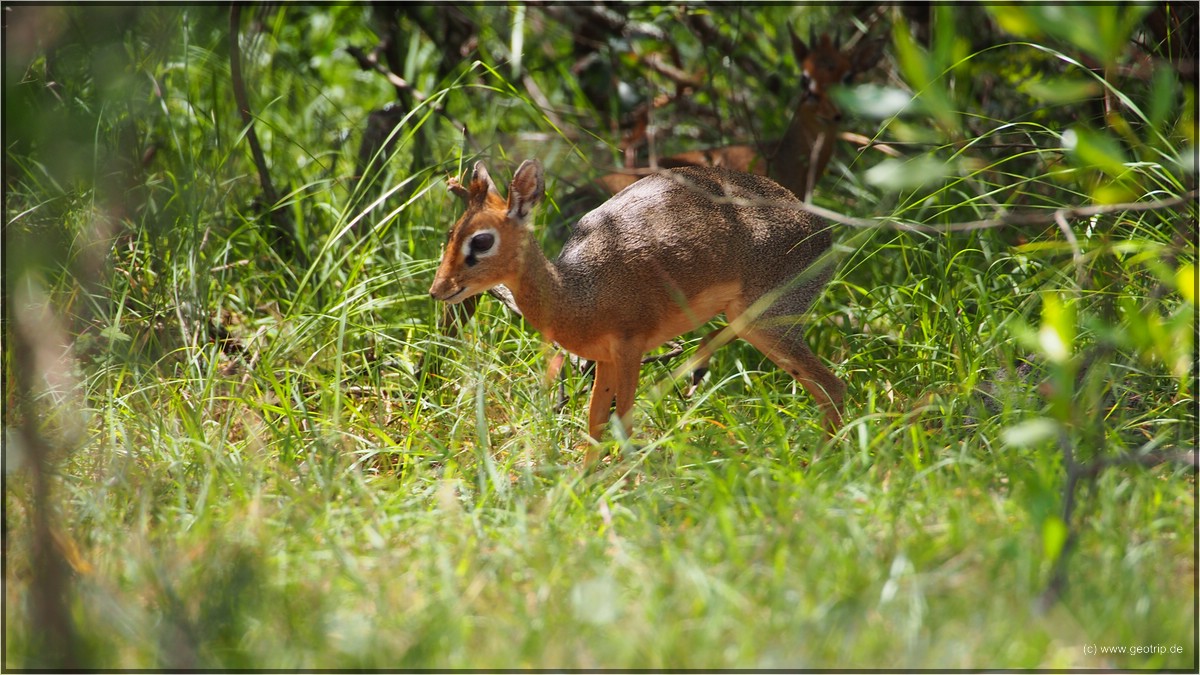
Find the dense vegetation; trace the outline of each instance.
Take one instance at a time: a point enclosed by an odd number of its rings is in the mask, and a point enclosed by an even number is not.
[[[1168,5],[889,7],[575,6],[246,7],[233,16],[222,6],[5,7],[4,407],[5,668],[1196,668],[1195,7]],[[844,430],[826,440],[812,399],[747,344],[720,349],[708,380],[688,399],[682,356],[645,365],[634,440],[607,440],[608,459],[591,473],[581,470],[587,375],[569,373],[565,410],[543,375],[551,349],[500,304],[485,298],[471,323],[447,336],[427,292],[447,229],[460,211],[445,182],[482,157],[500,182],[527,156],[546,164],[548,200],[535,219],[551,254],[574,218],[566,195],[636,154],[675,152],[781,134],[800,89],[787,27],[804,36],[835,26],[885,42],[884,59],[836,94],[848,129],[871,142],[842,142],[813,202],[837,215],[838,274],[809,316],[808,343],[850,385]],[[255,162],[244,107],[263,157]]]

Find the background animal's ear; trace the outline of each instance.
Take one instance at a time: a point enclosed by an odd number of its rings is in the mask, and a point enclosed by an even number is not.
[[[469,203],[473,204],[482,205],[485,201],[488,193],[499,195],[498,191],[487,170],[482,161],[480,161],[475,164],[469,187],[468,196]]]
[[[791,38],[792,48],[796,66],[802,68],[805,60],[807,59],[809,52],[809,47],[795,32],[791,24],[788,24],[789,34]]]
[[[526,160],[520,166],[514,175],[509,191],[508,202],[508,218],[523,225],[528,218],[534,206],[541,201],[544,195],[544,180],[542,167],[537,160]]]

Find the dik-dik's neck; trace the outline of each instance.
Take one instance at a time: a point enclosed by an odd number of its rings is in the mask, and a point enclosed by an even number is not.
[[[554,321],[559,312],[560,303],[564,302],[565,292],[561,275],[551,262],[547,259],[537,243],[530,237],[525,240],[519,250],[517,279],[509,285],[516,303],[526,321],[549,340],[554,340],[553,331]]]
[[[816,104],[803,104],[798,108],[786,133],[775,146],[769,162],[769,176],[791,191],[800,199],[807,199],[815,184],[823,174],[830,159],[838,132],[838,125],[835,120],[836,114],[821,114]]]

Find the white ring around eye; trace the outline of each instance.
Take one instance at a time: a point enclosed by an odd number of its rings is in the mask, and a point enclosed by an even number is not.
[[[500,237],[498,231],[492,228],[486,228],[474,233],[463,242],[461,252],[464,258],[468,258],[473,256],[477,259],[487,258],[493,256],[499,251]],[[491,234],[493,237],[493,243],[491,247],[484,251],[473,251],[471,247],[472,242],[479,234]]]

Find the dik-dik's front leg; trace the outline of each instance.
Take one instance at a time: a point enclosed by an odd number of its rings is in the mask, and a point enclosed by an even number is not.
[[[631,413],[640,373],[640,354],[633,352],[628,354],[622,354],[619,362],[605,361],[596,361],[595,378],[589,405],[589,434],[596,442],[601,438],[613,410],[614,400],[618,420],[627,434],[630,428],[632,419]],[[585,457],[585,464],[590,465],[598,459],[595,449],[589,449]]]
[[[602,436],[611,412],[616,393],[616,369],[615,364],[608,362],[595,362],[595,377],[589,403],[588,432],[592,439],[599,441]]]

